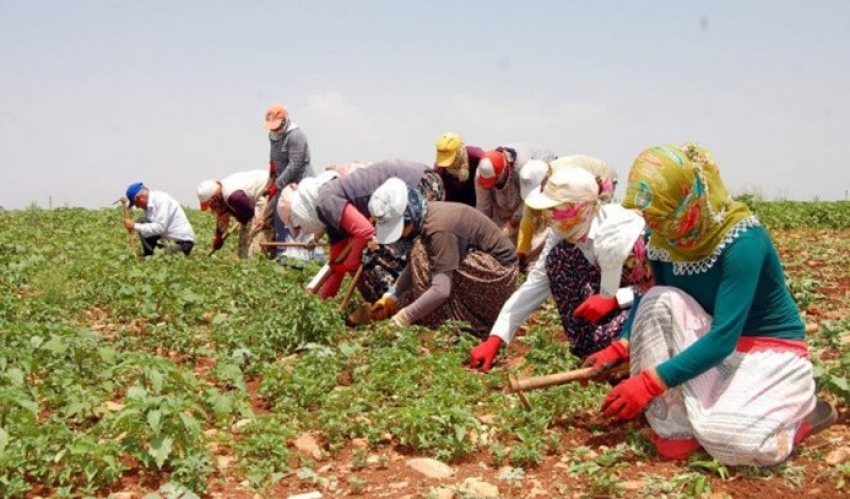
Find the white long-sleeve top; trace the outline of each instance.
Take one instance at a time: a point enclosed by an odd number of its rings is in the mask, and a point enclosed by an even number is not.
[[[167,239],[179,241],[194,241],[194,231],[183,209],[175,198],[162,191],[149,190],[148,205],[144,212],[143,221],[135,223],[134,228],[142,237],[146,238],[158,235]]]
[[[269,174],[267,169],[254,169],[247,171],[239,172],[228,175],[220,180],[222,191],[222,196],[226,201],[235,191],[242,190],[247,196],[247,197],[256,203],[265,191],[269,180]]]
[[[491,330],[490,335],[496,335],[507,344],[511,342],[517,330],[525,321],[530,314],[534,311],[551,295],[550,282],[545,268],[547,256],[556,245],[563,239],[549,228],[543,250],[529,271],[525,281],[504,304]],[[617,205],[603,205],[593,220],[586,240],[576,245],[590,262],[597,264],[598,233],[609,234],[628,234],[618,245],[628,245],[628,250],[618,266],[602,266],[602,280],[605,281],[609,274],[615,275],[618,283],[624,261],[637,240],[644,225],[643,219],[638,215]],[[617,299],[621,309],[630,307],[634,298],[634,291],[632,287],[618,288],[614,295]],[[620,230],[611,231],[615,227]],[[615,253],[623,254],[623,250]],[[635,233],[634,239],[630,238]]]

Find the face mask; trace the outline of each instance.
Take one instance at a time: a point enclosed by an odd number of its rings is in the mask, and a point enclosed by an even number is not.
[[[278,130],[274,130],[269,132],[269,136],[271,140],[276,141],[278,141],[283,138],[284,132],[283,128],[282,127]]]
[[[585,202],[578,203],[566,203],[550,209],[544,210],[543,213],[548,225],[560,237],[573,244],[584,240],[589,232],[592,223],[595,203]]]

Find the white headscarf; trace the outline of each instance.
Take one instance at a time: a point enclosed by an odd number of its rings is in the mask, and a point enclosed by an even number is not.
[[[292,197],[291,207],[290,228],[300,228],[302,234],[312,234],[317,235],[322,233],[326,228],[319,218],[316,209],[319,191],[322,186],[334,179],[338,176],[337,172],[328,170],[315,177],[309,177],[302,180],[298,185]]]

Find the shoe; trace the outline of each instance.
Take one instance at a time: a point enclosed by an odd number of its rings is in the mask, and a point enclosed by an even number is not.
[[[801,443],[805,438],[822,431],[836,422],[838,418],[837,410],[827,401],[817,398],[815,407],[809,415],[805,419],[797,431],[794,440],[795,445]]]
[[[838,416],[836,409],[828,402],[822,399],[817,399],[815,407],[811,413],[807,416],[806,420],[809,424],[811,428],[810,434],[815,434],[822,431],[836,422],[837,422]]]

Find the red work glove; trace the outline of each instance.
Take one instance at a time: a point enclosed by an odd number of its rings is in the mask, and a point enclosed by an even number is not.
[[[276,184],[272,183],[266,190],[265,194],[270,198],[273,198],[277,193],[277,188]]]
[[[342,255],[346,247],[347,247],[348,239],[344,239],[330,245],[329,252],[329,258],[328,262],[331,269],[334,274],[342,276],[346,274],[347,270],[345,263],[346,257],[349,255]]]
[[[576,308],[572,317],[581,318],[593,323],[597,323],[604,317],[613,311],[619,309],[619,304],[616,297],[605,297],[600,294],[594,294],[588,298]]]
[[[637,376],[629,378],[621,382],[610,391],[603,401],[601,408],[606,416],[615,417],[626,420],[635,418],[646,406],[650,402],[665,391],[665,387],[646,369]]]
[[[604,371],[624,361],[629,359],[629,352],[627,347],[619,340],[613,340],[609,346],[587,357],[581,367],[595,367],[593,378]]]
[[[517,253],[517,255],[519,266],[519,272],[524,274],[528,271],[528,266],[527,257],[525,253]]]
[[[487,339],[471,350],[470,357],[470,363],[472,368],[476,369],[480,368],[483,372],[489,371],[498,352],[503,342],[501,338],[495,335],[491,335]]]
[[[215,235],[212,245],[213,249],[217,251],[223,247],[224,241],[222,234],[217,232]]]

